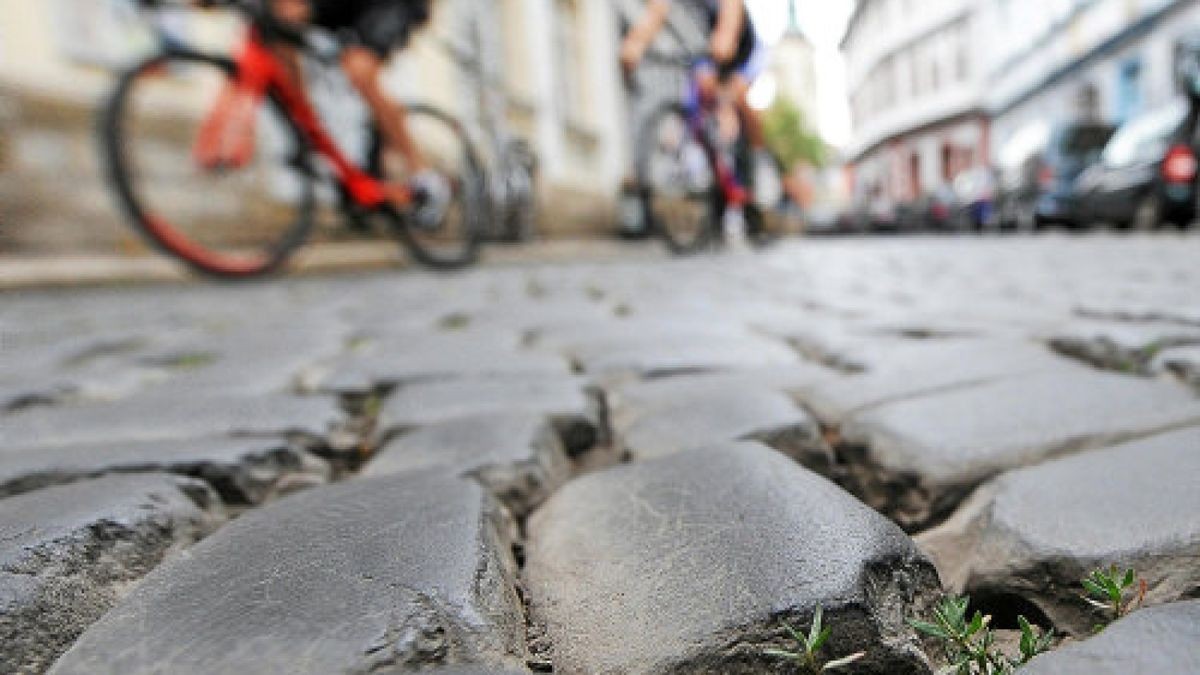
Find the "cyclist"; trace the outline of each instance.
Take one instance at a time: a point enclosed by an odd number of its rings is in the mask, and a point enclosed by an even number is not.
[[[352,85],[367,104],[380,128],[387,146],[404,158],[412,178],[412,185],[424,195],[425,208],[417,210],[433,213],[440,210],[436,206],[448,198],[448,188],[438,175],[428,170],[428,163],[414,141],[407,125],[405,107],[388,96],[382,86],[381,75],[392,52],[407,45],[413,33],[428,23],[430,18],[430,0],[260,0],[279,29],[290,35],[300,35],[308,25],[316,25],[334,33],[341,43],[340,65]],[[235,111],[224,122],[240,126],[242,132],[230,134],[228,129],[217,130],[226,138],[233,137],[233,156],[248,155],[253,141],[253,102],[242,101],[240,106],[236,101],[225,109]],[[285,49],[297,82],[303,83],[294,51]],[[404,203],[408,187],[396,185],[394,200]],[[212,6],[215,0],[197,0],[201,6]]]
[[[747,137],[754,151],[754,173],[772,170],[773,165],[766,150],[766,139],[762,119],[758,112],[750,106],[748,96],[751,86],[768,65],[770,50],[757,34],[744,0],[674,0],[696,14],[710,31],[708,48],[712,59],[700,62],[697,78],[702,95],[711,101],[723,90],[732,100],[745,128]],[[666,25],[673,0],[649,0],[648,5],[640,20],[630,29],[619,54],[623,65],[629,71],[636,69],[650,45]]]

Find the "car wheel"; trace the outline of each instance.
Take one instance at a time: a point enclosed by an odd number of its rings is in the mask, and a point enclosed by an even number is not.
[[[1138,232],[1148,232],[1157,228],[1163,220],[1163,211],[1161,202],[1157,196],[1152,193],[1142,198],[1135,210],[1131,224],[1131,229]]]

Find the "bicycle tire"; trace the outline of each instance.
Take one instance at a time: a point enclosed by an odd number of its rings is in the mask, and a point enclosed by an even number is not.
[[[121,208],[139,233],[158,249],[178,259],[197,272],[221,278],[251,278],[275,273],[286,263],[292,253],[306,241],[314,225],[315,203],[314,175],[308,163],[309,147],[302,133],[274,96],[266,97],[263,104],[274,111],[291,146],[299,188],[296,196],[272,202],[272,207],[284,213],[285,222],[277,229],[261,236],[266,240],[252,250],[220,251],[207,242],[199,241],[176,221],[162,217],[146,197],[145,188],[155,180],[136,171],[135,147],[141,142],[128,128],[136,112],[131,110],[133,100],[144,77],[157,77],[198,68],[215,68],[214,77],[229,79],[236,77],[237,65],[228,58],[183,50],[172,50],[151,56],[122,73],[112,94],[103,109],[100,127],[103,158],[111,185]],[[240,226],[247,230],[262,230],[258,223],[241,221]]]
[[[717,179],[711,151],[703,147],[692,137],[684,107],[679,104],[668,104],[659,108],[648,118],[639,136],[638,174],[646,220],[652,230],[660,235],[673,253],[680,255],[692,254],[708,248],[715,242],[725,208],[724,198]],[[664,127],[669,122],[675,127],[668,132],[679,137],[666,140],[678,143],[681,163],[682,153],[703,151],[711,185],[693,190],[692,186],[673,184],[680,182],[678,176],[656,176],[660,168],[655,166],[656,154],[662,146]],[[693,202],[698,212],[669,220],[662,216],[662,207],[671,205],[679,206],[679,190],[682,186],[687,202]],[[675,225],[691,225],[691,232]],[[667,185],[657,185],[661,178]]]
[[[458,208],[458,234],[450,234],[440,231],[448,225],[448,216],[443,218],[436,231],[422,227],[415,222],[411,213],[391,212],[392,229],[413,257],[422,264],[435,270],[452,271],[468,267],[477,261],[484,234],[483,220],[489,212],[485,175],[477,152],[468,134],[456,118],[437,108],[423,104],[406,105],[408,127],[415,141],[424,145],[451,142],[459,147],[450,149],[422,147],[425,156],[452,186],[454,206],[446,211],[448,215]],[[398,177],[389,168],[379,130],[373,130],[371,170],[378,178],[392,181]],[[440,243],[449,245],[436,245],[434,239],[440,239]]]

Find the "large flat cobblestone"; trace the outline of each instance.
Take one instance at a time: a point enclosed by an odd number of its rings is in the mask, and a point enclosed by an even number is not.
[[[1032,601],[1062,629],[1086,636],[1096,623],[1096,613],[1079,597],[1077,583],[1093,569],[1114,564],[1137,571],[1150,588],[1143,601],[1150,604],[1181,600],[1200,591],[1200,459],[1200,427],[1195,427],[1011,472],[978,490],[950,522],[921,536],[920,542],[938,564],[944,582],[957,592],[967,591],[976,594],[1016,594]]]
[[[870,647],[869,672],[929,673],[902,618],[907,611],[926,606],[937,582],[933,570],[901,531],[833,485],[758,444],[735,444],[698,449],[581,478],[562,490],[531,521],[527,574],[534,621],[544,625],[557,673],[624,672],[753,673],[778,665],[763,650],[782,641],[782,621],[809,617],[822,604],[838,633],[830,648],[842,655]]]
[[[479,486],[448,474],[424,472],[391,478],[363,479],[298,495],[241,518],[191,550],[187,556],[158,569],[79,641],[55,666],[54,673],[296,673],[373,672],[459,663],[518,665],[524,663],[524,626],[514,584],[515,567],[508,546],[513,534],[506,515]]]
[[[11,673],[43,672],[89,626],[111,608],[128,587],[160,562],[215,529],[223,514],[206,485],[157,473],[131,476],[111,476],[66,486],[54,487],[6,500],[0,510],[0,644],[0,671]]]

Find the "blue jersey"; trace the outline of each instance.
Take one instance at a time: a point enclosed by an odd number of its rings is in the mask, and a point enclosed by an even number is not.
[[[760,45],[760,42],[748,11],[744,9],[743,24],[737,51],[731,65],[740,66],[749,62]],[[673,3],[679,3],[686,10],[691,12],[700,19],[710,30],[714,30],[718,22],[720,10],[720,0],[672,0]]]

